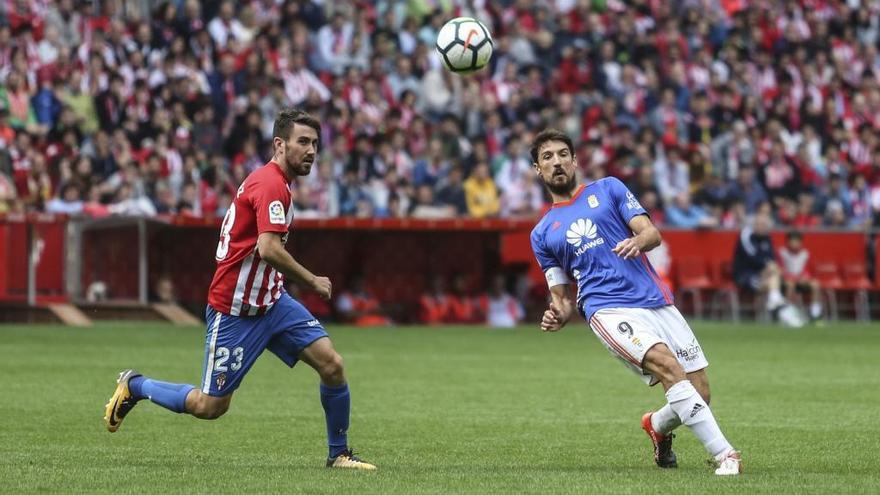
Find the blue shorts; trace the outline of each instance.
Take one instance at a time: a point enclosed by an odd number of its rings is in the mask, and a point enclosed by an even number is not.
[[[329,336],[319,321],[301,304],[283,291],[278,301],[263,316],[234,316],[218,312],[209,305],[206,310],[207,333],[205,347],[205,356],[202,373],[201,392],[213,396],[225,396],[237,389],[243,378],[263,351],[267,348],[290,367],[295,365],[302,350],[317,340]]]

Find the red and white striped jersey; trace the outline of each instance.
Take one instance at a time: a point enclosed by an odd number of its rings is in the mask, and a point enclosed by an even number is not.
[[[796,278],[805,276],[809,276],[809,262],[810,254],[808,250],[802,249],[795,251],[789,250],[785,245],[778,249],[778,256],[782,266],[784,276],[792,278]]]
[[[208,304],[219,312],[235,316],[251,316],[265,313],[279,298],[283,287],[283,276],[263,260],[256,249],[258,236],[266,231],[283,234],[282,242],[286,243],[289,226],[293,218],[292,197],[288,179],[278,164],[271,161],[249,175],[241,185],[222,222],[220,237],[215,256],[217,267],[208,293]]]

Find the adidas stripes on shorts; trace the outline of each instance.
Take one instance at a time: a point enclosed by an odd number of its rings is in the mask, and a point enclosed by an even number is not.
[[[589,320],[589,326],[610,352],[622,361],[648,384],[652,386],[659,383],[659,379],[641,368],[647,350],[659,343],[664,343],[674,354],[686,373],[694,372],[707,367],[708,363],[701,347],[685,319],[673,304],[657,308],[603,308],[595,312]]]

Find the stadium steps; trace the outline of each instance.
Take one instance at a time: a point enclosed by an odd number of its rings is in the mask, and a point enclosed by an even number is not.
[[[79,303],[77,306],[89,317],[95,320],[128,320],[168,322],[178,325],[202,325],[199,320],[186,310],[176,304],[143,304],[134,300],[116,300],[114,301],[88,302]]]
[[[92,326],[92,321],[81,310],[72,304],[62,303],[56,303],[54,304],[48,304],[47,309],[63,323],[69,326],[81,327]]]
[[[172,303],[157,303],[151,305],[154,310],[175,325],[198,326],[202,324],[202,322],[179,305]]]

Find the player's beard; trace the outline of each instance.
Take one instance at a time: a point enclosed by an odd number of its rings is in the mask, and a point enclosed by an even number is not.
[[[314,162],[306,162],[304,157],[300,160],[296,160],[290,155],[290,151],[286,143],[285,145],[286,164],[292,175],[303,176],[309,175],[312,166]]]
[[[545,185],[550,191],[552,193],[556,195],[563,196],[570,194],[576,187],[576,176],[573,172],[570,176],[568,175],[565,176],[566,180],[563,182],[559,182],[553,179],[557,178],[552,175],[550,180],[544,180]]]

